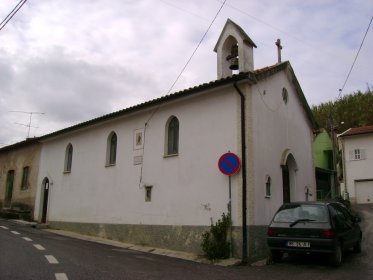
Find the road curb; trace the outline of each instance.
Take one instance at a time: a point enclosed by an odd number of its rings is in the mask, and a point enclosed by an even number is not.
[[[178,251],[169,250],[165,249],[139,245],[120,242],[120,241],[111,240],[93,236],[89,236],[80,234],[73,232],[63,230],[49,229],[43,229],[44,230],[56,234],[93,242],[108,245],[114,246],[120,248],[126,249],[148,253],[170,257],[175,258],[191,261],[199,263],[210,264],[221,266],[232,266],[240,264],[241,260],[233,258],[223,260],[213,261],[213,262],[209,260],[203,256],[191,253]]]

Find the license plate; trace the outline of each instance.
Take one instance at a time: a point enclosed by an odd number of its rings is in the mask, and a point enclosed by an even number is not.
[[[287,244],[288,247],[293,247],[308,248],[310,247],[310,242],[296,241],[288,241]]]

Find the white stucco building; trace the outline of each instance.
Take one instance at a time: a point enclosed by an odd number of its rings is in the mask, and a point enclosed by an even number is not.
[[[351,128],[339,135],[339,140],[341,145],[343,158],[344,188],[342,192],[347,193],[352,203],[373,203],[373,126],[365,126],[363,127]]]
[[[218,160],[221,155],[229,151],[238,155],[243,163],[240,172],[232,177],[232,208],[234,255],[255,258],[264,253],[266,226],[274,213],[284,201],[315,199],[316,195],[312,150],[313,129],[316,125],[297,79],[289,62],[283,62],[261,69],[254,70],[253,49],[256,45],[239,26],[228,19],[215,48],[218,64],[218,80],[175,93],[76,125],[44,136],[39,139],[42,144],[38,182],[39,186],[35,209],[35,218],[56,227],[128,242],[201,253],[200,245],[202,233],[226,211],[229,197],[227,176],[218,170]],[[229,66],[236,63],[238,70],[231,70]],[[237,54],[232,50],[232,46],[238,46]],[[306,198],[305,190],[314,195]]]

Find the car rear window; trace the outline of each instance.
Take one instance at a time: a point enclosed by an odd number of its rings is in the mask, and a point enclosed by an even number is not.
[[[291,205],[284,205],[276,214],[274,218],[274,222],[289,222],[291,223],[301,219],[309,220],[313,222],[328,222],[327,208],[323,205],[306,205],[298,204],[300,205],[293,204]]]

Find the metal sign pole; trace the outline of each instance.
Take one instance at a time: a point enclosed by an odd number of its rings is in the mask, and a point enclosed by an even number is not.
[[[230,234],[230,256],[233,256],[233,235],[232,208],[231,187],[231,175],[236,175],[240,168],[240,161],[239,157],[235,154],[228,151],[228,152],[224,154],[219,158],[218,165],[220,171],[224,174],[229,176],[229,197],[228,210],[229,214],[228,214],[230,222],[229,228]]]
[[[233,244],[232,227],[232,212],[231,195],[231,176],[229,176],[229,204],[228,208],[229,212],[230,226],[230,248],[231,246],[230,255],[232,258],[233,254]]]

